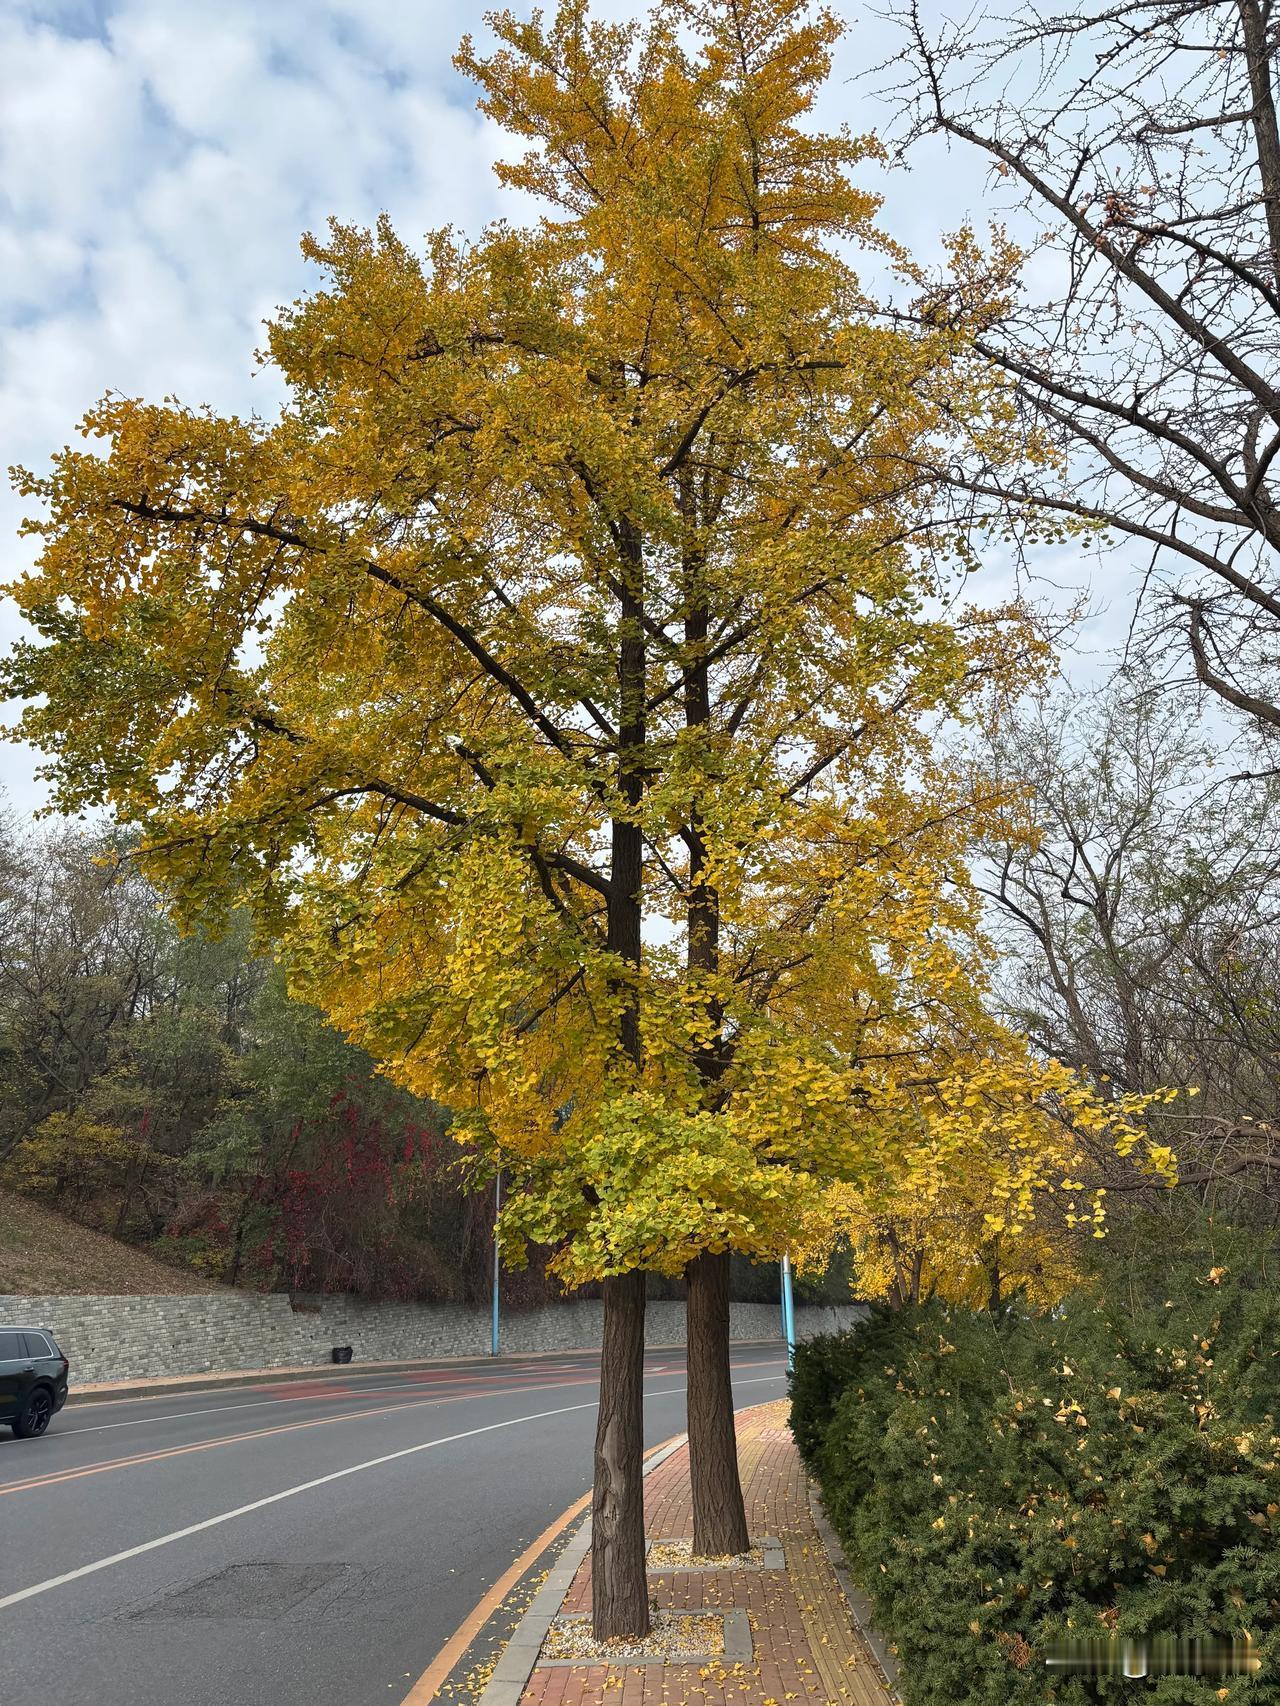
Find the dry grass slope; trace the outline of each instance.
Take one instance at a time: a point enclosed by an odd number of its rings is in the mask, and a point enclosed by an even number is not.
[[[165,1264],[131,1246],[83,1226],[8,1190],[0,1190],[0,1293],[64,1295],[196,1294],[220,1289],[187,1270]]]

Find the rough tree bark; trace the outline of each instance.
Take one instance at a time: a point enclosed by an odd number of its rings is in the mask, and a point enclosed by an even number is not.
[[[641,1271],[605,1280],[600,1397],[595,1448],[592,1518],[592,1598],[593,1633],[598,1640],[644,1636],[651,1626],[645,1573],[642,1468],[642,1392],[646,1277]]]
[[[701,1556],[735,1555],[750,1546],[738,1467],[729,1357],[729,1255],[703,1252],[687,1266],[687,1410],[695,1553]]]
[[[605,1280],[600,1399],[595,1447],[592,1546],[593,1632],[597,1640],[644,1637],[650,1626],[645,1564],[642,1470],[645,1277],[641,1271]],[[626,806],[638,807],[644,785],[645,663],[642,541],[624,519],[617,524],[622,560],[618,663],[620,703],[618,783]],[[614,816],[611,826],[611,890],[608,902],[607,935],[608,948],[630,966],[640,967],[642,948],[643,841],[637,813]],[[642,1060],[638,991],[626,990],[619,1035],[622,1052],[638,1070]]]

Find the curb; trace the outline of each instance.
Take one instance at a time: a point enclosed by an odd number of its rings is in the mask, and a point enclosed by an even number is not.
[[[536,1664],[545,1637],[561,1606],[576,1573],[590,1545],[592,1520],[588,1514],[562,1552],[542,1587],[532,1601],[503,1651],[476,1706],[517,1706]],[[645,1462],[643,1473],[645,1477],[687,1444],[687,1435],[682,1435],[663,1447]]]
[[[808,1493],[810,1510],[828,1559],[849,1607],[854,1627],[874,1659],[890,1692],[896,1701],[901,1699],[897,1685],[898,1666],[895,1656],[884,1639],[872,1624],[872,1608],[868,1598],[852,1579],[838,1539],[824,1510],[816,1484],[809,1482]]]

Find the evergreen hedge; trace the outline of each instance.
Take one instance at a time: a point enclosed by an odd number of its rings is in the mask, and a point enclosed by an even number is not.
[[[1232,1706],[1280,1702],[1280,1304],[1256,1248],[1227,1263],[1217,1234],[1214,1256],[1198,1254],[1152,1279],[1137,1261],[1115,1259],[1050,1316],[972,1314],[937,1302],[900,1312],[877,1311],[863,1329],[801,1347],[792,1384],[793,1429],[855,1574],[873,1601],[877,1623],[898,1649],[906,1706],[1013,1706],[1044,1701],[1232,1702]],[[1068,1636],[1235,1636],[1247,1630],[1259,1645],[1263,1668],[1254,1677],[1133,1681],[1055,1676],[1043,1667],[1044,1644]]]

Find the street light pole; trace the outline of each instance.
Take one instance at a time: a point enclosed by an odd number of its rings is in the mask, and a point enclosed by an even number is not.
[[[781,1266],[783,1323],[787,1349],[787,1366],[789,1371],[794,1370],[796,1341],[795,1336],[795,1321],[791,1266],[789,1256],[784,1254]]]
[[[498,1228],[501,1203],[501,1172],[500,1166],[495,1175],[495,1213],[493,1241],[491,1340],[490,1354],[494,1357],[499,1356],[500,1332],[500,1260]]]

